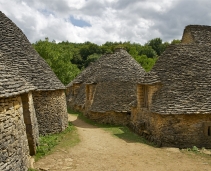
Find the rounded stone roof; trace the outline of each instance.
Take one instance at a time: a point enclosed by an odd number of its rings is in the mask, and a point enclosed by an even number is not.
[[[114,53],[110,54],[106,54],[102,56],[95,62],[90,65],[77,76],[67,87],[71,86],[74,83],[83,83],[81,82],[88,83],[94,83],[110,81],[114,81],[131,82],[135,83],[143,81],[143,77],[146,73],[139,63],[138,63],[128,54],[126,50],[122,49],[117,49]]]
[[[206,44],[210,44],[211,42],[211,26],[201,25],[189,25],[185,28],[182,39],[182,43],[191,43]]]
[[[22,31],[4,14],[0,11],[0,33],[1,37],[0,46],[0,52],[8,68],[12,72],[19,76],[24,78],[28,84],[34,85],[38,91],[44,90],[48,90],[65,89],[64,85],[60,81],[56,76],[48,65],[44,60],[34,49]]]
[[[187,44],[173,45],[167,48],[167,49],[160,57],[156,63],[152,70],[154,72],[158,75],[162,85],[161,89],[157,91],[153,97],[151,110],[156,113],[163,114],[202,114],[211,113],[211,50],[211,46],[208,44],[201,44],[193,43],[191,44]]]
[[[143,81],[143,78],[146,73],[140,64],[139,64],[123,49],[118,49],[112,54],[106,54],[102,56],[95,62],[89,66],[76,77],[68,86],[70,86],[76,83],[81,83],[80,89],[77,96],[73,98],[76,105],[82,105],[81,102],[85,103],[85,84],[90,84],[95,83],[95,90],[93,102],[89,110],[96,112],[104,112],[108,111],[123,112],[131,111],[131,107],[130,105],[136,98],[136,83]],[[81,95],[84,94],[84,96]]]
[[[0,52],[0,78],[1,82],[0,83],[0,98],[5,97],[13,96],[27,92],[31,90],[35,90],[36,88],[25,80],[24,78],[20,76],[13,72],[12,71],[10,68],[8,68],[3,57],[2,56]]]

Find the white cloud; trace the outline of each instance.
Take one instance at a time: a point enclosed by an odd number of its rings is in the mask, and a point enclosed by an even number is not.
[[[10,1],[0,0],[0,9],[21,28],[31,42],[48,37],[52,40],[60,41],[81,42],[89,41],[100,44],[104,43],[107,41],[126,41],[137,42],[142,44],[153,38],[159,37],[165,41],[169,41],[181,38],[184,27],[189,24],[200,24],[211,25],[211,13],[209,8],[211,5],[211,1],[207,0],[161,0],[159,1],[153,0],[73,0],[10,0]],[[85,23],[89,23],[91,27],[80,27],[73,25],[76,23],[71,23],[71,17]]]

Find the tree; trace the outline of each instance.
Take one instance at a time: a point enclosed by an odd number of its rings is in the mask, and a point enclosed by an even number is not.
[[[80,71],[77,67],[77,66],[71,63],[72,58],[73,60],[73,55],[69,49],[70,48],[66,45],[61,44],[57,44],[54,42],[49,42],[48,39],[45,39],[45,41],[39,41],[34,44],[33,45],[36,50],[40,55],[42,57],[43,57],[54,72],[59,79],[60,79],[62,83],[66,85],[67,84],[72,80],[74,79],[74,78]]]
[[[163,52],[164,52],[166,48],[169,44],[170,43],[166,42],[162,43],[162,39],[158,38],[156,38],[151,40],[147,43],[146,44],[146,45],[151,46],[156,52],[159,57]]]
[[[101,55],[102,54],[98,54],[94,53],[94,54],[88,56],[86,62],[85,61],[85,66],[83,67],[86,67],[91,63],[95,62]]]
[[[152,58],[157,56],[157,55],[156,51],[150,46],[147,45],[143,46],[142,46],[139,51],[138,54],[141,55],[145,55],[149,58]]]
[[[181,43],[181,40],[175,39],[171,41],[171,44],[177,44]]]

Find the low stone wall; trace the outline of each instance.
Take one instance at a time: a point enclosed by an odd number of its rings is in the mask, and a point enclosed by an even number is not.
[[[140,113],[140,110],[137,117],[137,122],[131,121],[130,126],[139,134],[143,136],[148,140],[153,142],[159,146],[171,147],[186,148],[195,146],[200,147],[211,148],[211,114],[196,114],[166,115],[154,114],[147,111],[143,109]]]
[[[24,123],[23,112],[22,104],[20,95],[15,97],[7,98],[1,98],[0,101],[0,170],[5,171],[27,171],[28,169],[28,163],[29,151],[25,125]]]
[[[84,113],[84,115],[90,119],[99,123],[108,124],[121,125],[125,125],[129,124],[130,118],[130,113],[124,112],[114,112],[110,111],[112,112],[99,113],[101,112],[94,112]]]
[[[68,123],[68,118],[66,102],[65,94],[64,90],[57,90],[53,91],[34,91],[33,93],[33,97],[36,114],[38,123],[39,131],[40,135],[44,135],[52,133],[57,133],[62,131],[67,127]]]

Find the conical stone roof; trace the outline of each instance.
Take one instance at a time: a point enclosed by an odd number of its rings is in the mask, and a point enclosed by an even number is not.
[[[206,44],[210,44],[211,42],[211,26],[201,25],[189,25],[185,28],[182,39],[182,43],[189,43]]]
[[[156,93],[153,97],[151,111],[155,113],[164,114],[195,114],[199,113],[202,114],[211,113],[211,66],[211,46],[208,44],[204,44],[192,43],[190,44],[183,44],[170,46],[161,56],[156,63],[152,70],[154,72],[158,75],[160,79],[162,84],[162,88],[156,92]]]
[[[0,46],[0,51],[2,56],[6,62],[7,67],[13,72],[22,77],[27,81],[27,83],[35,86],[37,90],[48,90],[65,89],[64,85],[60,81],[53,72],[45,61],[39,55],[34,49],[24,34],[10,19],[6,17],[7,16],[0,11],[0,33],[1,37]]]
[[[140,64],[136,62],[134,58],[133,58],[128,54],[126,50],[122,49],[116,49],[115,53],[103,55],[97,62],[98,63],[93,64],[96,71],[91,75],[86,82],[96,82],[94,83],[103,82],[110,82],[114,81],[125,82],[137,83],[138,81],[142,81],[143,77],[145,73],[144,69],[140,66]]]
[[[68,88],[70,86],[74,83],[93,83],[109,81],[122,81],[131,82],[135,83],[144,81],[143,80],[143,75],[146,74],[145,70],[128,54],[126,50],[119,48],[121,49],[116,49],[116,53],[106,54],[102,56],[95,62],[90,65],[77,76],[72,82],[67,85]]]
[[[29,83],[22,77],[11,71],[11,69],[7,67],[7,66],[4,59],[1,54],[1,51],[0,53],[0,81],[1,79],[0,86],[0,98],[5,97],[13,96],[27,92],[31,90],[35,90],[35,87]]]
[[[71,82],[69,86],[73,84],[73,83],[77,83],[81,82],[84,87],[84,84],[89,84],[96,83],[96,87],[93,102],[90,108],[91,111],[98,112],[114,111],[119,112],[126,112],[131,110],[131,105],[130,107],[131,102],[136,99],[136,83],[143,81],[143,78],[146,73],[142,67],[123,49],[118,49],[112,54],[106,54],[101,57],[94,63],[88,67]],[[81,90],[85,94],[85,89],[81,89]],[[84,99],[83,103],[85,103],[85,97],[84,95]],[[80,97],[82,97],[79,91]],[[75,103],[77,98],[75,97]]]

